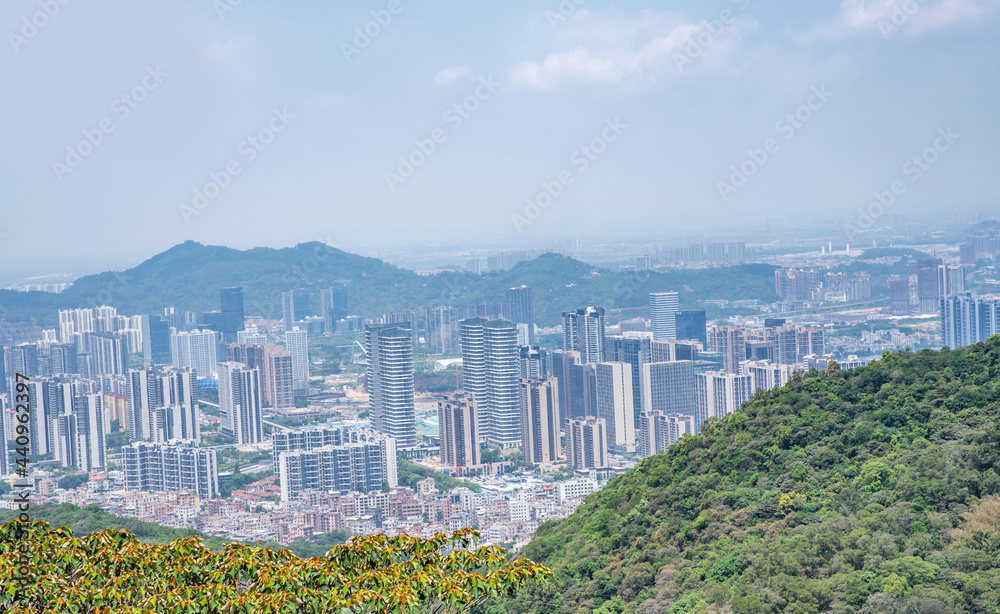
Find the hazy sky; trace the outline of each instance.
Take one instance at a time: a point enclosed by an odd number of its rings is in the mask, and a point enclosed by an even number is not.
[[[575,0],[482,2],[203,0],[4,0],[0,9],[3,138],[0,142],[0,258],[11,263],[30,259],[150,255],[186,239],[241,248],[322,240],[347,249],[397,241],[505,239],[515,244],[549,236],[613,231],[666,232],[681,226],[761,220],[770,215],[821,213],[856,223],[858,206],[875,214],[868,226],[880,224],[873,192],[897,190],[889,212],[997,205],[1000,134],[1000,0],[846,0],[842,2],[739,0],[657,3]],[[731,167],[753,172],[741,180]]]

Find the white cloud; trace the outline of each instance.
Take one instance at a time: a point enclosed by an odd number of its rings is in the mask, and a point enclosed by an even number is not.
[[[977,22],[1000,8],[1000,0],[843,0],[839,13],[833,20],[804,33],[800,38],[804,40],[819,38],[837,38],[854,33],[879,33],[886,39],[897,33],[915,35]]]
[[[694,23],[683,20],[670,13],[647,10],[632,14],[613,9],[596,12],[580,10],[558,29],[555,38],[561,49],[549,52],[542,60],[523,61],[513,67],[509,79],[510,87],[549,90],[573,84],[614,85],[643,80],[655,80],[669,67],[676,73],[674,54],[683,52],[700,35],[705,45],[699,45],[693,62],[710,66],[721,57],[730,57],[738,49],[740,36],[754,23],[731,11],[729,24],[718,23],[718,15],[712,19],[719,27],[709,28],[706,22]]]
[[[443,69],[435,76],[432,84],[436,87],[444,86],[452,83],[473,73],[470,67],[462,65]]]

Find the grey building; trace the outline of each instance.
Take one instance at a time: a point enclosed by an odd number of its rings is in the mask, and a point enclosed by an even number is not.
[[[366,384],[370,397],[370,408],[373,426],[378,431],[392,437],[400,448],[411,448],[417,446],[414,395],[413,338],[411,329],[393,324],[378,326],[367,326],[365,330],[366,348],[368,363]]]

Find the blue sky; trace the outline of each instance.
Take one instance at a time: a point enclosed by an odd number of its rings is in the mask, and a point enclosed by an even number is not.
[[[826,217],[846,226],[896,182],[903,188],[886,211],[908,214],[996,207],[1000,88],[1000,0],[846,0],[842,3],[751,0],[655,3],[573,0],[448,3],[409,0],[342,2],[70,0],[6,0],[0,10],[3,139],[0,145],[0,246],[3,258],[150,255],[186,239],[244,248],[321,240],[350,250],[387,244],[493,240],[514,245],[603,232],[672,235],[684,230],[758,223],[771,216]],[[923,158],[919,179],[903,170],[915,155]]]

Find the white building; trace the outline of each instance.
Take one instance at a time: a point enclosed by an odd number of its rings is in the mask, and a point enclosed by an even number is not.
[[[293,389],[303,391],[307,389],[309,376],[309,357],[307,331],[296,326],[285,332],[286,349],[292,354],[292,367]]]

